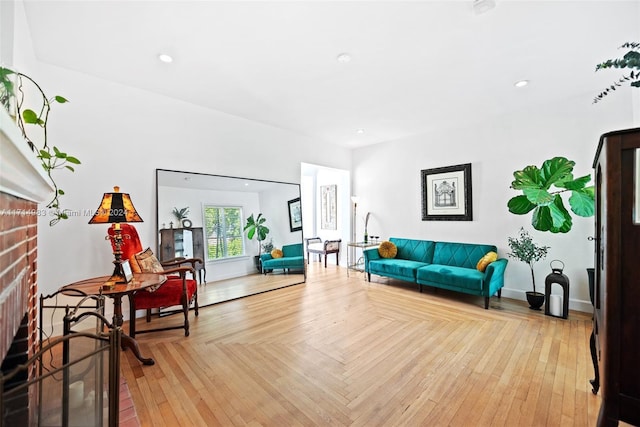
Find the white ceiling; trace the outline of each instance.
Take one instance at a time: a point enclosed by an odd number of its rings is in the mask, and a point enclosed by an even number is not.
[[[603,88],[623,73],[610,70],[594,73],[596,62],[621,55],[617,48],[625,41],[640,41],[640,1],[497,1],[496,8],[478,16],[472,12],[472,1],[256,1],[91,1],[23,0],[37,59],[51,64],[158,93],[335,144],[354,147],[425,133],[436,127],[451,126],[541,104],[581,96],[588,102]],[[174,62],[167,65],[156,60],[161,51],[174,55]],[[349,63],[338,63],[336,57],[346,51],[353,56]],[[522,78],[532,81],[528,87],[517,89],[513,84]]]

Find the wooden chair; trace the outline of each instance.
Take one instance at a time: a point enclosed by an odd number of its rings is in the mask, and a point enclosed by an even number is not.
[[[122,260],[129,259],[133,272],[150,272],[161,273],[167,275],[167,280],[157,288],[150,291],[144,290],[136,293],[129,298],[130,304],[130,337],[135,338],[136,333],[144,333],[175,329],[184,329],[185,336],[189,336],[189,308],[193,304],[195,315],[198,316],[197,282],[195,276],[195,264],[203,261],[198,258],[177,258],[160,263],[150,249],[143,251],[137,231],[134,226],[127,224],[121,224],[123,238],[122,251]],[[158,328],[140,330],[136,330],[136,310],[146,310],[146,321],[150,323],[152,309],[168,308],[166,307],[181,306],[181,308],[164,314],[183,313],[184,320],[182,324]],[[108,231],[111,236],[113,232],[111,228]],[[192,278],[186,277],[189,272]]]
[[[336,264],[339,265],[339,253],[340,249],[341,239],[333,240],[327,240],[323,242],[320,237],[314,237],[305,239],[306,243],[308,264],[310,261],[310,254],[318,254],[320,260],[322,259],[322,255],[324,255],[324,267],[327,268],[327,255],[335,253],[336,255]]]

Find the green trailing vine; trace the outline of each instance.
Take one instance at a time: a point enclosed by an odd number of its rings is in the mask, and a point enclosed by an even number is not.
[[[640,43],[634,42],[628,42],[619,47],[622,49],[630,49],[622,58],[605,60],[606,61],[596,65],[596,72],[603,69],[616,68],[623,69],[627,68],[631,70],[628,75],[624,75],[610,86],[605,89],[594,98],[593,103],[596,103],[601,100],[612,91],[626,83],[629,83],[631,87],[635,87],[640,88]]]
[[[54,187],[54,194],[52,199],[46,206],[54,217],[49,223],[51,227],[63,219],[68,219],[68,214],[61,208],[60,199],[65,193],[63,189],[59,187],[53,175],[54,170],[64,169],[74,172],[74,166],[81,163],[77,158],[68,154],[57,147],[50,145],[48,139],[47,126],[52,103],[58,103],[63,104],[68,102],[67,98],[57,95],[49,99],[39,84],[30,77],[24,74],[0,66],[0,102],[12,114],[12,102],[15,102],[15,112],[17,124],[29,147],[36,155]],[[23,107],[24,99],[24,93],[23,86],[26,80],[36,88],[42,103],[38,113],[31,109]],[[42,132],[40,145],[34,141],[28,125],[38,126]]]

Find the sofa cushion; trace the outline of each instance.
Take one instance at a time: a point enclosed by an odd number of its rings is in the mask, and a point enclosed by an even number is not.
[[[476,266],[476,269],[481,272],[485,271],[487,266],[498,259],[498,256],[496,252],[492,251],[490,251],[481,258],[478,262]]]
[[[395,258],[397,254],[397,249],[396,245],[389,241],[384,241],[379,245],[378,250],[379,253],[382,258]]]
[[[432,264],[421,267],[417,272],[417,282],[425,285],[436,284],[445,285],[450,287],[461,288],[476,291],[482,291],[485,274],[474,268],[468,268],[437,264]]]
[[[398,277],[406,277],[415,280],[416,278],[416,272],[420,267],[424,267],[426,264],[421,262],[396,258],[392,259],[383,259],[373,260],[369,262],[369,272],[376,274],[381,273],[381,275],[388,275]]]
[[[443,242],[436,242],[433,258],[433,264],[445,265],[449,266],[469,268],[475,270],[478,262],[486,253],[492,251],[497,252],[497,248],[491,245],[463,243]]]
[[[263,262],[263,268],[265,269],[294,268],[298,267],[302,268],[304,264],[303,256],[296,256],[294,257],[285,257],[267,260]]]
[[[432,263],[435,246],[435,242],[431,241],[396,238],[391,237],[389,241],[395,244],[397,248],[397,252],[396,259],[402,259],[416,261],[423,263]]]

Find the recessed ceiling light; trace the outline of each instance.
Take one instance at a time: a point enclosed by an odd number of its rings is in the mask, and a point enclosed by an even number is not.
[[[343,63],[347,63],[351,61],[352,57],[349,53],[341,53],[336,58],[338,62]]]
[[[356,130],[356,133],[361,134],[362,134],[366,131],[364,129],[360,128]]]
[[[164,54],[158,54],[158,59],[162,62],[166,63],[170,63],[173,62],[173,57],[167,54],[162,53]]]
[[[529,81],[527,80],[521,80],[514,83],[514,86],[519,87],[524,87],[528,85],[529,83]]]

